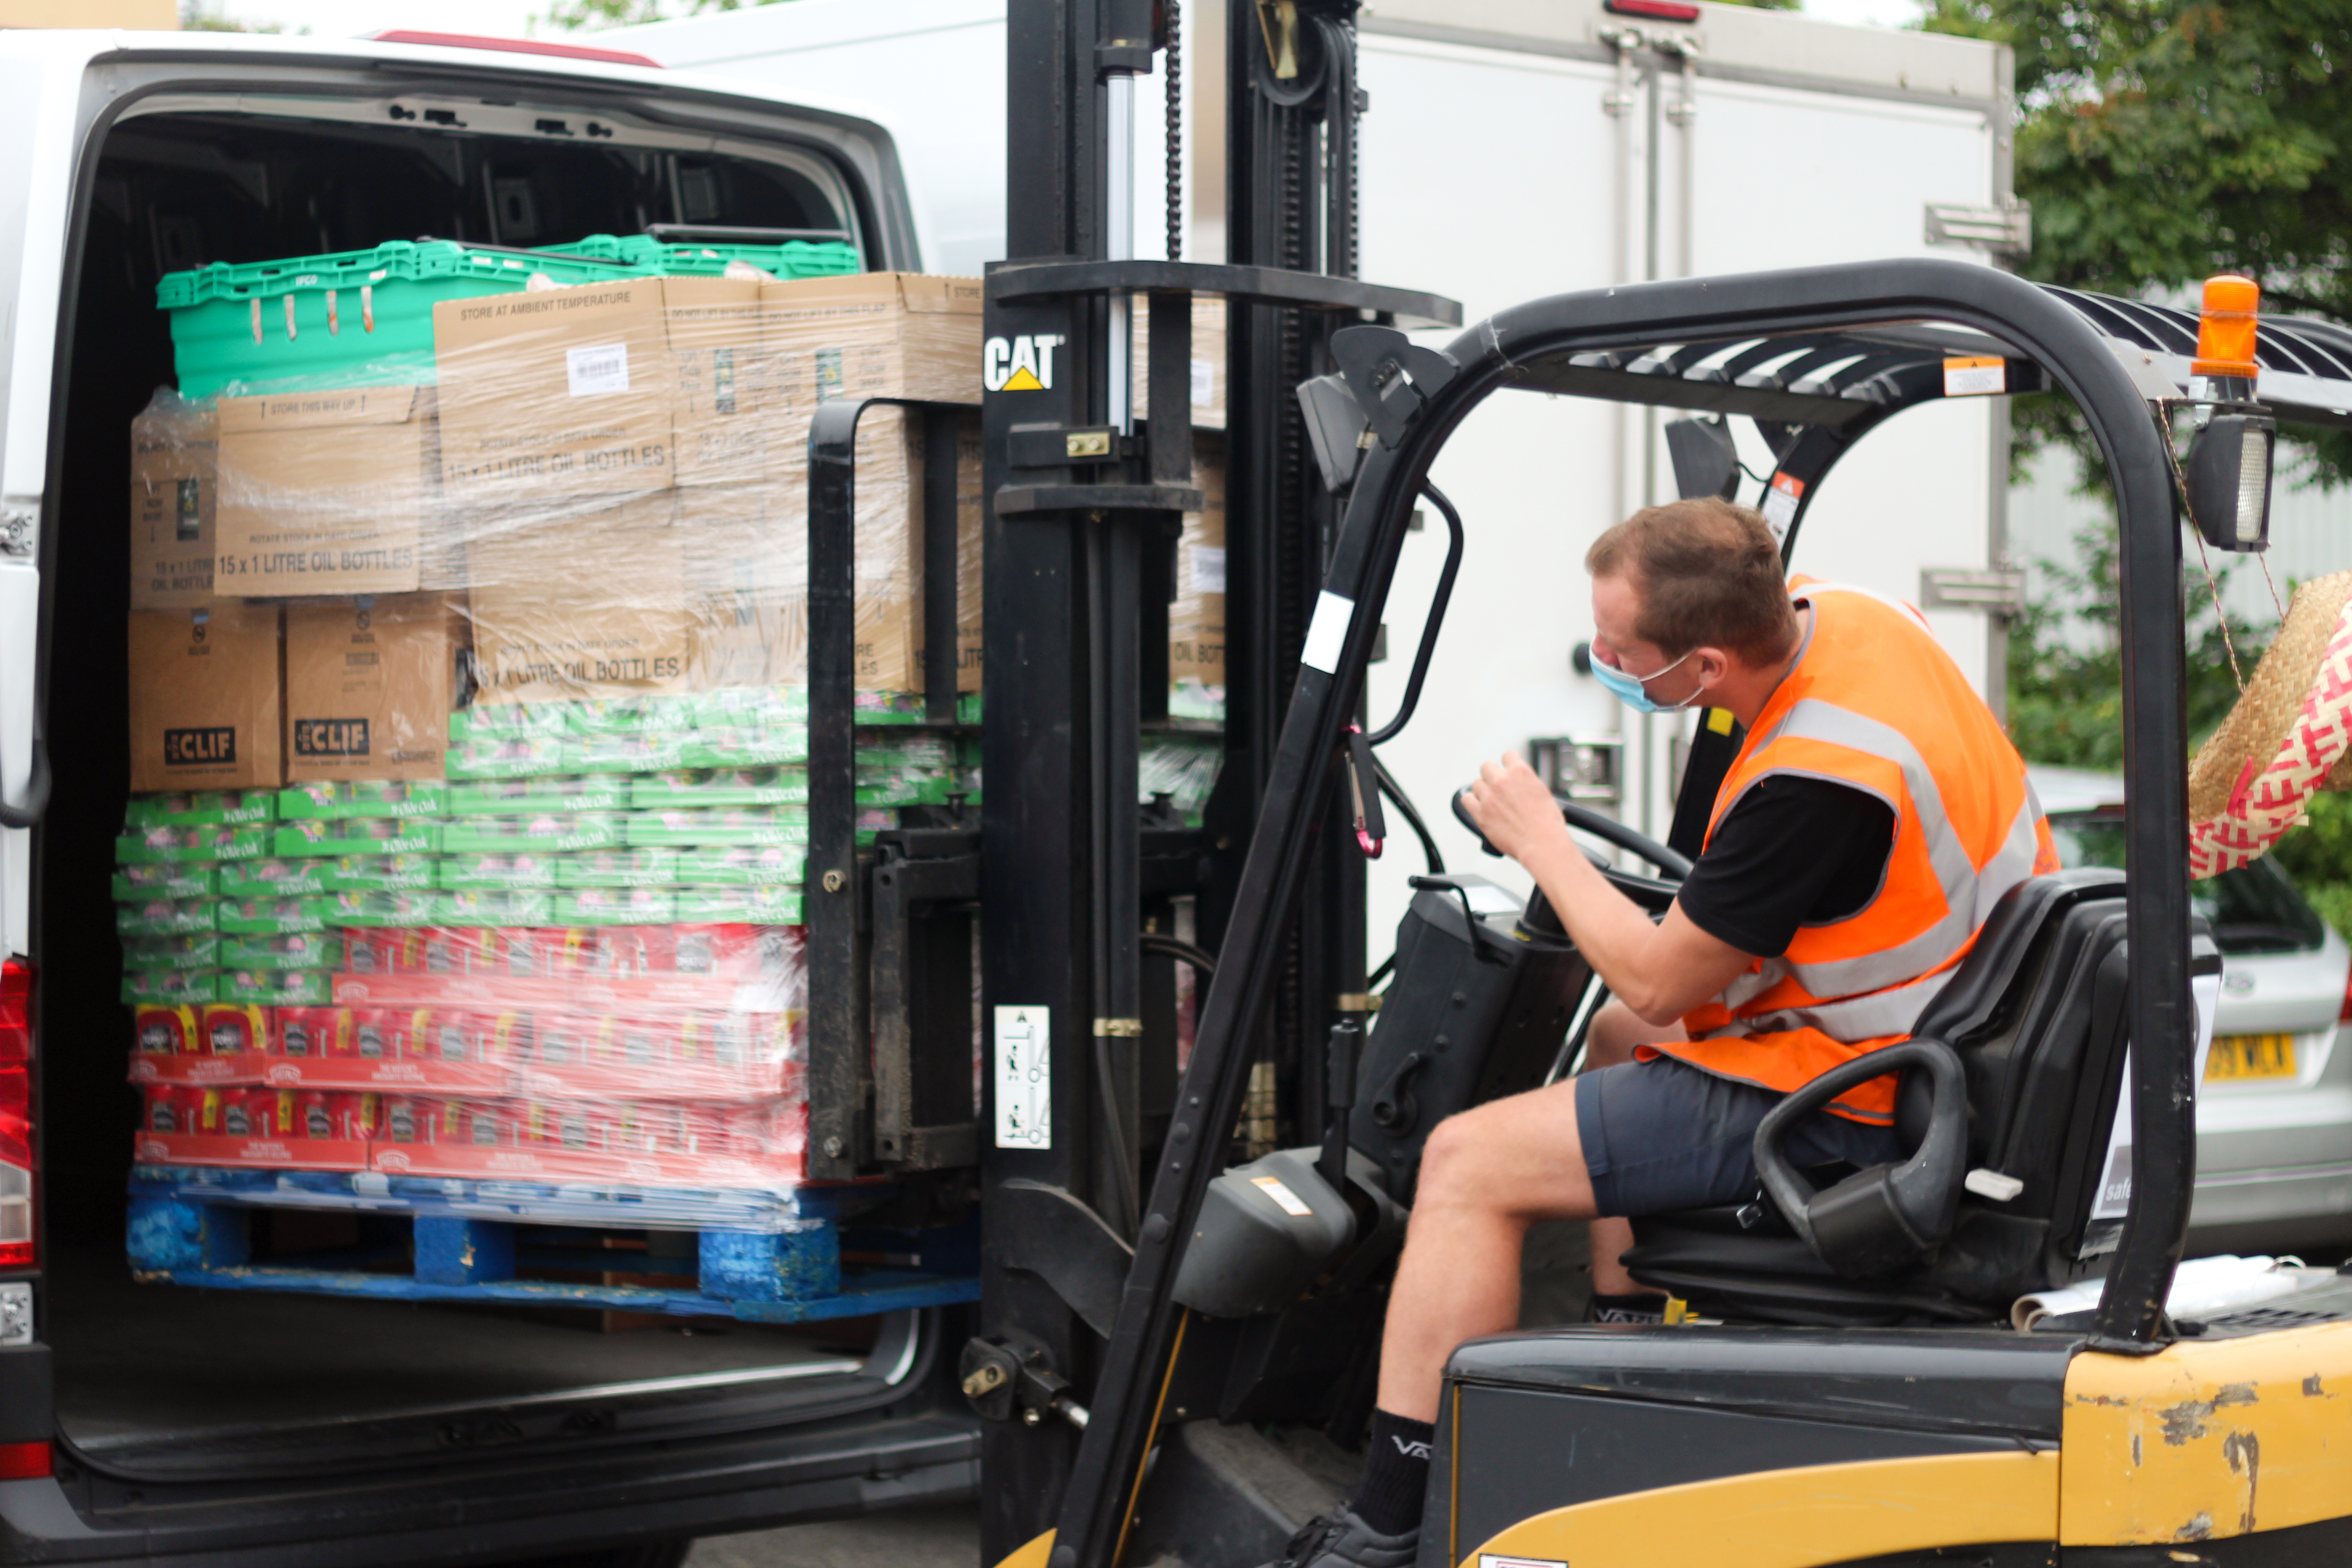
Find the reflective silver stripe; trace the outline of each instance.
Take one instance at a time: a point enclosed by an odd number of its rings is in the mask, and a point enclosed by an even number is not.
[[[1926,1006],[1948,984],[1955,971],[1947,970],[1899,986],[1846,999],[1776,1011],[1737,1022],[1702,1037],[1708,1039],[1813,1029],[1842,1044],[1857,1044],[1869,1039],[1909,1035]]]
[[[1774,957],[1764,960],[1759,972],[1738,975],[1717,998],[1727,1008],[1735,1010],[1787,977],[1790,970],[1784,958]]]
[[[1837,997],[1880,992],[1944,965],[1963,948],[2002,895],[2031,874],[2039,849],[2035,827],[2042,814],[2030,786],[1999,850],[1979,872],[1945,815],[1934,776],[1910,741],[1891,726],[1818,699],[1805,699],[1793,705],[1757,750],[1759,754],[1782,738],[1812,739],[1882,759],[1900,768],[1948,912],[1926,930],[1891,947],[1848,959],[1784,965],[1783,973],[1792,975],[1812,996]],[[1760,974],[1736,979],[1717,999],[1733,1011],[1767,988]]]

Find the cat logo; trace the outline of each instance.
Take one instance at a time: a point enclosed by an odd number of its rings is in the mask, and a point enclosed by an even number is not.
[[[1065,343],[1066,338],[1058,334],[1037,334],[1011,337],[992,337],[986,341],[983,352],[983,388],[987,392],[1044,390],[1053,387],[1055,351]]]

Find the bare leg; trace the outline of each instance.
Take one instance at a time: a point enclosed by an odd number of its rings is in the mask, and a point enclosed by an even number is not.
[[[1577,1130],[1572,1079],[1473,1109],[1442,1121],[1427,1142],[1403,1249],[1387,1311],[1378,1394],[1379,1407],[1399,1417],[1434,1421],[1445,1360],[1464,1340],[1512,1329],[1517,1321],[1521,1254],[1527,1229],[1536,1220],[1590,1218],[1594,1207]]]
[[[1597,1011],[1588,1032],[1584,1072],[1633,1061],[1634,1048],[1639,1045],[1686,1038],[1679,1023],[1659,1026],[1646,1023],[1620,1003],[1612,1001]],[[1612,1216],[1595,1218],[1590,1227],[1593,1288],[1596,1294],[1624,1295],[1643,1290],[1618,1261],[1634,1241],[1629,1220]]]

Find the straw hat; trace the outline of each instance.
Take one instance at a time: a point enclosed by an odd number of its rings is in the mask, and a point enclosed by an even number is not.
[[[2226,721],[2199,751],[2189,770],[2190,875],[2200,880],[2258,858],[2303,817],[2305,801],[2315,788],[2352,788],[2352,571],[2305,582],[2294,595],[2284,624]]]

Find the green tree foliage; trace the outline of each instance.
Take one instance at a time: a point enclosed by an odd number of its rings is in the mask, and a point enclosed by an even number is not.
[[[569,31],[601,30],[605,28],[670,20],[713,12],[730,12],[761,5],[780,3],[780,0],[557,0],[542,19],[554,28]]]

